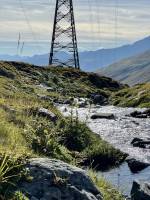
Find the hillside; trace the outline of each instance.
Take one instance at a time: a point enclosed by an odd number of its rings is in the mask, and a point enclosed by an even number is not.
[[[116,62],[121,60],[144,52],[150,49],[150,37],[147,37],[134,43],[129,45],[126,45],[119,47],[111,49],[104,49],[89,51],[84,51],[79,53],[81,68],[85,71],[94,71],[100,68],[105,67]],[[21,61],[26,62],[32,64],[43,66],[44,64],[45,66],[48,64],[49,54],[44,54],[42,55],[26,56],[22,57],[18,56],[0,55],[0,60],[17,61]],[[61,52],[59,56],[62,60],[68,58],[69,56],[66,52]]]
[[[98,75],[91,73],[85,73],[74,69],[53,67],[45,68],[41,68],[24,63],[10,62],[0,62],[0,146],[0,198],[4,199],[21,199],[21,193],[16,193],[20,197],[10,198],[14,194],[13,190],[16,185],[22,176],[25,178],[28,174],[22,168],[29,158],[34,158],[39,156],[58,159],[77,166],[88,165],[89,162],[91,168],[91,159],[96,165],[92,167],[106,168],[117,165],[125,159],[126,155],[122,153],[103,140],[97,135],[92,132],[85,124],[78,121],[78,115],[76,119],[63,117],[55,105],[56,102],[63,103],[73,97],[86,97],[94,93],[106,94],[107,95],[122,88],[122,86],[117,82],[105,77],[99,77]],[[104,196],[111,196],[108,192],[111,188],[111,186],[103,181],[98,184],[106,184],[99,187],[103,192]],[[112,195],[115,200],[121,200],[123,199],[119,193],[114,189]],[[28,176],[28,181],[32,181],[32,177]],[[99,165],[99,158],[103,164],[104,165]]]
[[[60,98],[61,100],[66,99],[69,97],[86,97],[94,93],[103,93],[107,96],[109,92],[121,89],[123,86],[116,81],[109,78],[92,73],[86,73],[72,68],[50,67],[44,68],[36,66],[23,63],[11,62],[0,62],[0,75],[11,79],[8,80],[13,80],[17,80],[21,87],[24,83],[29,90],[33,90],[33,95],[42,95],[45,91],[49,91],[44,94],[48,95],[52,98]]]
[[[111,96],[111,102],[113,102],[113,104],[117,106],[130,107],[145,107],[150,108],[150,83],[147,83],[143,84],[139,84],[135,86],[130,88],[126,88],[119,91],[115,93]]]
[[[150,51],[146,51],[145,53],[132,57],[125,59],[117,63],[115,63],[105,68],[98,70],[98,74],[102,74],[106,76],[110,77],[116,80],[120,81],[125,84],[134,85],[140,83],[149,82],[150,80]]]

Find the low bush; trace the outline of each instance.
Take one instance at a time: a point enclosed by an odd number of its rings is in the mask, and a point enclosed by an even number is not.
[[[26,158],[22,156],[22,158],[15,158],[15,157],[11,155],[1,154],[0,157],[0,199],[4,199],[5,196],[7,200],[7,198],[10,194],[11,196],[11,193],[13,189],[21,178],[25,173],[24,166],[26,162]]]
[[[99,135],[94,134],[86,125],[86,124],[78,122],[78,120],[73,120],[71,117],[70,119],[65,122],[67,123],[63,123],[63,127],[59,127],[58,131],[58,133],[60,129],[61,131],[59,134],[60,142],[68,149],[72,152],[75,151],[75,152],[79,152],[79,158],[81,159],[81,163],[79,164],[88,165],[92,165],[92,166],[97,168],[98,169],[105,169],[108,167],[112,166],[116,166],[123,162],[127,155],[114,148],[109,144],[101,139]]]
[[[127,155],[114,148],[109,144],[106,142],[102,140],[101,140],[99,136],[95,135],[95,139],[92,144],[92,145],[86,148],[84,152],[87,158],[85,162],[86,165],[90,165],[95,168],[98,169],[102,170],[106,170],[108,168],[112,166],[116,166],[123,162]]]
[[[71,120],[67,120],[65,125],[61,134],[61,143],[63,143],[68,149],[72,151],[76,151],[80,152],[84,150],[87,147],[91,145],[92,145],[93,139],[90,131],[85,124],[79,123],[78,120],[73,120],[69,119]]]

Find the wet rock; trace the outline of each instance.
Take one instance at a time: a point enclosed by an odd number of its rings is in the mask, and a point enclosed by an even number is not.
[[[45,117],[54,122],[57,120],[57,116],[53,113],[47,109],[43,108],[39,108],[38,113],[39,116]]]
[[[150,149],[150,139],[146,139],[134,138],[131,143],[133,146],[133,147],[137,147],[141,148]]]
[[[84,102],[79,102],[77,106],[80,108],[85,108],[88,104],[88,102],[86,101],[82,101]]]
[[[148,183],[149,182],[144,182],[134,181],[133,184],[131,192],[131,200],[150,200],[150,182]]]
[[[32,177],[32,181],[28,182],[29,181],[22,180],[19,185],[19,190],[23,192],[23,194],[28,194],[29,199],[31,199],[35,198],[38,200],[62,200],[60,199],[69,200],[102,200],[102,196],[100,192],[96,187],[91,180],[83,170],[65,163],[64,162],[53,159],[43,158],[38,158],[34,159],[31,159],[29,164],[27,166],[28,171],[30,172],[30,176]]]
[[[63,110],[63,112],[67,112],[69,110],[65,107]]]
[[[115,119],[115,118],[114,114],[110,113],[95,113],[97,114],[93,114],[91,117],[91,119]]]
[[[65,104],[72,105],[74,100],[73,98],[68,98],[70,99],[64,100],[63,104]]]
[[[133,120],[131,122],[138,126],[141,125],[139,123]]]
[[[131,171],[131,172],[136,173],[148,167],[149,165],[150,167],[150,164],[149,163],[145,163],[141,161],[137,160],[133,158],[128,157],[126,160],[126,162],[127,162],[129,167]]]
[[[141,112],[139,111],[135,111],[130,114],[131,117],[138,118],[150,118],[150,109],[146,109],[148,110]]]
[[[91,99],[92,99],[94,104],[97,104],[104,105],[105,101],[106,103],[106,99],[103,95],[97,94],[93,95],[92,94]]]

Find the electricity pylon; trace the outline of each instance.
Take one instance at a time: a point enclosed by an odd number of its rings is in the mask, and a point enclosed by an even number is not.
[[[49,61],[49,65],[64,66],[69,66],[74,67],[80,69],[79,59],[77,43],[74,14],[73,5],[73,1],[71,0],[56,0],[56,4],[54,22],[52,38],[50,54]]]

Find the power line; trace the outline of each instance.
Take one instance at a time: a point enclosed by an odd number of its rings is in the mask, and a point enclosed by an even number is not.
[[[92,42],[91,40],[93,48],[94,48],[95,35],[94,28],[94,21],[93,8],[91,0],[87,0],[89,13],[90,29],[91,29],[91,36]]]
[[[22,55],[25,43],[26,42],[23,42],[21,47],[20,54]]]
[[[102,18],[101,11],[102,13],[100,2],[99,0],[95,0],[96,11],[97,15],[96,20],[97,18],[97,30],[98,28],[97,34],[98,32],[97,36],[99,43],[98,41],[99,49],[103,48],[102,47]],[[103,66],[103,59],[102,54],[100,57],[99,55],[99,60],[100,64],[98,65]]]
[[[38,48],[39,53],[41,53],[40,46],[36,36],[32,28],[32,26],[28,18],[23,4],[22,0],[19,0],[20,6],[22,10],[25,20],[28,26],[31,33],[32,37],[36,44],[37,50]]]
[[[115,0],[115,20],[114,35],[114,46],[117,47],[118,45],[118,19],[119,11],[118,13],[119,4],[118,0]],[[115,61],[117,61],[117,53],[115,53],[114,57],[115,55]]]
[[[19,50],[21,37],[21,34],[19,33],[17,45],[17,56],[19,54]]]

